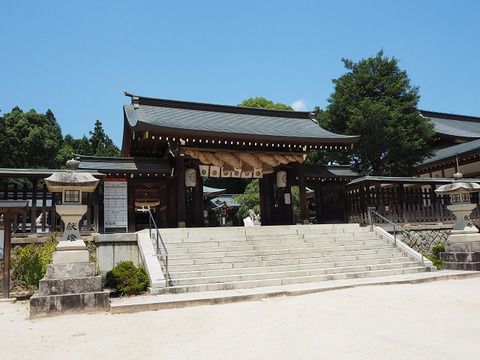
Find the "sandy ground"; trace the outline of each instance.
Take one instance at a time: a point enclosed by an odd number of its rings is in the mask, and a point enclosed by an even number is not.
[[[449,359],[476,359],[480,353],[480,278],[471,279],[444,281],[414,285],[397,285],[364,287],[293,297],[274,298],[260,301],[165,310],[130,314],[81,314],[31,320],[26,319],[28,309],[25,303],[0,303],[0,359],[217,359]]]

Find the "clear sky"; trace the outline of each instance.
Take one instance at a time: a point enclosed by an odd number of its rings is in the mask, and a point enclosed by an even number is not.
[[[64,132],[79,137],[91,130],[96,119],[100,119],[109,134],[120,147],[123,127],[122,105],[130,101],[123,94],[124,90],[144,96],[235,105],[247,97],[261,96],[308,110],[318,106],[324,107],[333,88],[331,80],[345,73],[341,57],[357,60],[374,55],[382,48],[387,56],[394,56],[400,60],[400,67],[408,72],[413,84],[420,87],[420,109],[480,116],[480,0],[428,0],[273,1],[250,0],[232,1],[131,1],[0,0],[0,108],[4,114],[17,105],[26,110],[33,108],[42,112],[51,107]]]

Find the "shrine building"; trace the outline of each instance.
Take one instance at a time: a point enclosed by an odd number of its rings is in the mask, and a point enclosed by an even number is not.
[[[95,198],[91,205],[96,218],[92,220],[99,232],[120,231],[134,232],[148,226],[148,217],[138,209],[153,208],[158,227],[189,227],[204,226],[204,206],[203,179],[209,177],[259,179],[259,189],[262,225],[292,224],[295,220],[293,216],[291,186],[299,186],[301,223],[309,223],[312,210],[307,205],[307,187],[315,190],[316,209],[313,216],[322,221],[322,192],[327,203],[342,207],[343,200],[344,184],[358,176],[347,167],[309,166],[304,164],[308,151],[349,149],[359,140],[358,136],[348,136],[332,133],[320,127],[310,112],[274,110],[168,100],[137,96],[126,93],[132,102],[124,107],[122,157],[78,156],[81,170],[98,172],[104,175]],[[324,212],[326,219],[336,213],[334,205],[329,213]],[[338,210],[339,221],[344,221],[342,208]]]

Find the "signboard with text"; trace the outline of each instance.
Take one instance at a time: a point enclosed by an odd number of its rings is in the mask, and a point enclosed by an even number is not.
[[[128,183],[126,178],[113,178],[107,177],[104,182],[104,225],[105,229],[110,228],[123,228],[127,229],[128,225]]]

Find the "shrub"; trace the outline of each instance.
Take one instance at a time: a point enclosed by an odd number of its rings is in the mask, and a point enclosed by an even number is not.
[[[440,252],[445,252],[445,245],[442,243],[440,243],[436,245],[432,248],[432,254],[435,258],[439,258],[440,256]]]
[[[137,295],[147,290],[148,282],[148,277],[145,271],[142,267],[138,267],[131,261],[122,261],[115,265],[113,269],[106,274],[106,287],[117,290],[123,295]]]
[[[431,254],[426,256],[429,260],[431,260],[434,266],[436,266],[439,270],[443,268],[443,261],[440,257],[440,253],[445,251],[445,245],[442,243],[438,243],[438,244],[432,247]]]
[[[13,251],[11,264],[12,270],[12,277],[14,282],[17,286],[31,290],[38,286],[39,282],[45,275],[47,266],[52,262],[53,256],[57,243],[57,235],[52,235],[47,241],[42,244],[29,244],[23,247],[18,247]]]

